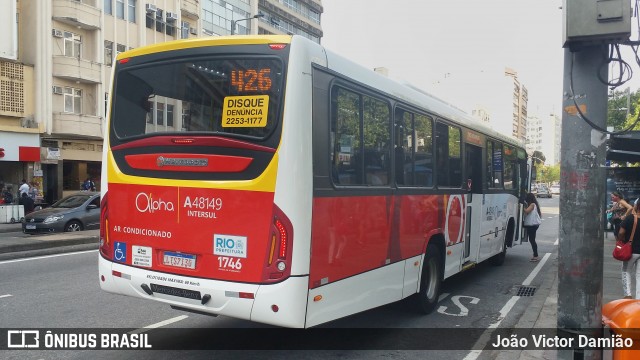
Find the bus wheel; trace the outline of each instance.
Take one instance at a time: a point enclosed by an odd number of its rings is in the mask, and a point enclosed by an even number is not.
[[[429,314],[434,310],[437,304],[440,293],[442,280],[442,263],[441,258],[437,250],[438,248],[433,246],[429,246],[425,255],[420,285],[420,289],[416,297],[417,309],[424,314]]]

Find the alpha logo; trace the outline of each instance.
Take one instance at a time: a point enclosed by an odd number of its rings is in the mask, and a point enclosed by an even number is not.
[[[136,207],[139,212],[144,213],[153,213],[157,211],[164,211],[175,212],[175,207],[172,201],[165,201],[160,198],[156,199],[153,198],[152,194],[140,193],[136,196],[135,203]]]

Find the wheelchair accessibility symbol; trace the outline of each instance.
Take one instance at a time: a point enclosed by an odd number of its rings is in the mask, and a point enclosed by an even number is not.
[[[114,259],[119,262],[124,263],[126,262],[127,248],[126,243],[122,242],[114,242]]]

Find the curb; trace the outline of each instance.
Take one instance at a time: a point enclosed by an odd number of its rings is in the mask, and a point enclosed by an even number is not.
[[[77,252],[84,251],[97,250],[99,247],[97,243],[90,243],[86,244],[66,245],[57,245],[53,247],[44,248],[24,251],[7,253],[0,253],[0,261],[14,260],[18,260],[28,258],[60,254]]]
[[[15,252],[21,252],[33,250],[37,250],[51,248],[56,247],[77,245],[84,244],[95,243],[97,246],[98,240],[98,236],[91,236],[89,237],[81,237],[69,239],[54,240],[48,241],[42,241],[30,243],[18,244],[12,244],[7,246],[3,246],[0,250],[0,254],[10,253]]]
[[[83,234],[64,239],[48,238],[57,235],[49,235],[43,239],[29,239],[29,242],[3,245],[0,249],[0,260],[7,260],[67,252],[76,250],[73,249],[98,249],[99,235],[93,235]]]
[[[0,225],[0,233],[18,232],[22,232],[22,227],[21,223],[18,223],[14,224],[4,224]]]

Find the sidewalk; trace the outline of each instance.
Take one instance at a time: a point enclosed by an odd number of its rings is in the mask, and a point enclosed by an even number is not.
[[[558,283],[557,260],[557,252],[549,258],[547,266],[552,266],[554,270],[547,273],[530,306],[514,328],[527,329],[553,329],[557,327]],[[602,305],[623,298],[621,280],[621,262],[612,258],[612,253],[615,243],[614,235],[610,232],[605,232],[605,237],[603,241],[603,278]],[[557,359],[557,350],[541,349],[539,350],[509,351],[498,355],[496,359],[503,360],[511,359],[528,360],[538,360],[543,359],[548,360]]]
[[[21,258],[48,255],[67,252],[89,250],[98,248],[99,236],[99,230],[91,230],[67,233],[35,235],[21,238],[17,237],[11,237],[6,233],[22,231],[21,223],[13,224],[0,224],[0,261]]]

